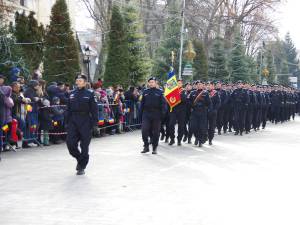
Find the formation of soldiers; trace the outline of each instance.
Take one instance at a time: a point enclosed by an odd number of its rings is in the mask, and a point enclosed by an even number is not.
[[[275,85],[252,85],[240,81],[234,84],[226,84],[219,81],[215,82],[209,82],[197,81],[183,85],[183,82],[179,79],[178,83],[181,93],[181,103],[176,106],[171,110],[166,110],[161,121],[153,120],[156,126],[160,123],[160,140],[172,145],[176,143],[176,138],[178,147],[184,142],[191,144],[194,136],[194,144],[200,147],[207,142],[211,145],[216,131],[220,135],[223,133],[232,132],[236,135],[248,134],[253,131],[257,131],[266,127],[268,121],[276,124],[285,122],[295,118],[296,113],[300,112],[300,92],[294,88]],[[148,123],[147,128],[151,130],[143,137],[144,143],[144,149],[142,153],[149,152],[149,145],[152,139],[151,135],[152,131]],[[143,106],[148,104],[156,97],[147,95],[147,90]],[[157,111],[164,112],[161,101],[157,102]],[[156,87],[157,99],[161,99],[163,94]],[[156,154],[157,140],[154,147],[154,154]],[[175,135],[175,129],[177,123],[177,138]],[[148,134],[150,140],[146,142]]]

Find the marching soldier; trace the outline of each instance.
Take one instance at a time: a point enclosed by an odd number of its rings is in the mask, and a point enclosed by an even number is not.
[[[208,91],[206,91],[204,87],[204,83],[200,81],[196,81],[197,89],[190,94],[189,100],[192,107],[191,118],[190,117],[191,130],[194,135],[196,139],[195,141],[195,145],[199,145],[199,147],[202,147],[202,143],[203,144],[207,141],[208,123],[207,117],[208,107],[210,107],[211,103],[211,102]]]
[[[217,117],[218,111],[221,105],[221,100],[219,94],[214,88],[215,87],[213,82],[209,82],[207,86],[208,92],[209,92],[209,96],[211,100],[211,104],[209,108],[208,109],[208,135],[209,145],[212,145],[212,141],[214,137],[215,130],[217,121]]]
[[[245,123],[246,112],[249,102],[249,96],[247,92],[243,89],[243,85],[242,81],[239,81],[237,84],[237,89],[232,92],[231,96],[233,107],[234,118],[235,126],[235,135],[236,135],[240,134],[242,137],[244,131]]]
[[[165,105],[166,105],[163,93],[160,89],[157,88],[156,79],[157,78],[153,77],[148,80],[148,84],[149,88],[145,90],[142,96],[141,106],[142,122],[142,137],[144,144],[144,150],[140,153],[145,153],[149,152],[149,139],[151,136],[151,142],[153,149],[152,154],[157,154],[157,149],[159,140],[159,136],[161,124],[161,121],[164,115],[165,111]]]
[[[217,114],[217,124],[218,134],[221,135],[221,132],[223,126],[224,128],[225,118],[225,111],[228,104],[229,99],[229,95],[227,91],[226,90],[225,91],[221,82],[217,82],[216,85],[216,89],[215,89],[218,93],[219,97],[220,95],[221,104]],[[225,133],[225,128],[224,131]]]
[[[177,142],[178,146],[181,146],[181,142],[184,135],[184,128],[186,119],[184,118],[186,117],[187,103],[186,105],[187,98],[186,94],[183,89],[183,85],[182,80],[178,80],[178,86],[180,90],[181,102],[173,108],[171,112],[169,113],[170,119],[169,123],[170,135],[171,140],[170,141],[169,145],[173,145],[175,142],[175,129],[176,121],[178,124],[178,131]]]
[[[76,82],[77,88],[71,92],[67,105],[67,110],[66,114],[67,120],[67,139],[66,141],[68,149],[71,155],[77,160],[77,164],[76,168],[77,172],[77,175],[85,175],[85,169],[88,163],[89,159],[89,146],[92,136],[92,130],[94,126],[97,126],[98,118],[98,109],[96,95],[95,97],[94,92],[86,88],[87,82],[87,77],[84,75],[78,75],[76,78]],[[78,149],[79,141],[81,150]]]

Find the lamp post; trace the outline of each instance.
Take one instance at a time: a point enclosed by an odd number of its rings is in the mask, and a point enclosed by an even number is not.
[[[84,49],[84,57],[83,61],[86,65],[87,64],[88,80],[89,83],[91,81],[90,76],[90,61],[91,51],[88,45],[86,45]]]

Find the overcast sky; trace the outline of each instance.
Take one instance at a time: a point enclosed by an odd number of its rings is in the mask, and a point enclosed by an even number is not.
[[[298,0],[286,0],[286,3],[283,3],[283,4],[279,11],[279,19],[278,23],[279,25],[280,37],[284,38],[285,34],[288,32],[290,32],[292,39],[296,46],[299,51],[300,49],[300,1]]]

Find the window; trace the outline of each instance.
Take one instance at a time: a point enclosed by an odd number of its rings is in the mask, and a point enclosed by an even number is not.
[[[20,4],[21,6],[25,6],[25,0],[20,0]]]

